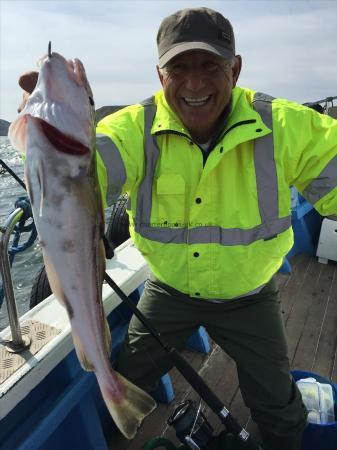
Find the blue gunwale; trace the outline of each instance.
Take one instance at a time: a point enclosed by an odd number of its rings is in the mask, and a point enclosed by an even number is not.
[[[53,295],[20,318],[21,323],[29,319],[42,321],[61,329],[61,333],[57,336],[34,356],[9,379],[0,386],[0,450],[72,449],[76,448],[102,450],[107,450],[106,436],[113,431],[115,427],[101,397],[95,376],[91,373],[83,371],[77,359],[70,333],[70,325],[63,308]],[[114,259],[107,262],[107,272],[136,303],[139,298],[139,290],[148,276],[148,268],[143,258],[129,240],[118,247]],[[131,314],[108,286],[103,285],[103,303],[113,338],[112,360],[117,350],[125,334]],[[7,329],[0,333],[0,337],[8,336],[9,330]]]

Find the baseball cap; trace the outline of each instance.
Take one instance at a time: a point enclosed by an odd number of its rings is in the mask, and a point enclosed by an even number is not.
[[[157,40],[159,59],[159,66],[162,68],[173,58],[179,54],[191,50],[202,50],[210,52],[226,59],[231,59],[235,54],[235,41],[233,29],[231,23],[219,13],[209,8],[192,8],[181,10],[165,18],[160,25],[157,36]]]

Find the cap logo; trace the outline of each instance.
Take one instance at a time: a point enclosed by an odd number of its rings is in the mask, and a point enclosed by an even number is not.
[[[222,40],[230,41],[230,36],[226,31],[222,30],[219,29],[218,32],[218,38]]]

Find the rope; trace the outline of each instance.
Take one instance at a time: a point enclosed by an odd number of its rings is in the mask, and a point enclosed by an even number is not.
[[[18,198],[15,203],[15,209],[20,208],[23,210],[23,214],[14,229],[14,237],[11,245],[8,250],[10,267],[13,265],[16,254],[20,253],[24,251],[32,245],[33,245],[37,237],[37,232],[33,219],[30,223],[26,224],[32,217],[32,212],[30,202],[28,197],[24,196]],[[21,244],[19,243],[22,235],[22,233],[26,233],[29,232],[30,234],[28,238],[25,242]],[[4,289],[0,284],[0,307],[2,306],[4,298]],[[2,229],[0,231],[3,232],[6,230]]]

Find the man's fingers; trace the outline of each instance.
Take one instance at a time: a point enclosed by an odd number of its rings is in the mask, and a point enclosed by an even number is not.
[[[29,93],[32,93],[35,88],[37,82],[38,76],[38,72],[34,71],[29,71],[20,76],[18,83],[23,90]]]
[[[18,108],[18,113],[20,113],[24,108],[26,104],[30,94],[34,91],[38,78],[38,72],[34,71],[28,71],[21,75],[18,81],[20,87],[24,90],[22,102]]]
[[[26,104],[30,94],[28,92],[24,92],[23,95],[23,97],[22,102],[18,108],[17,112],[20,113],[24,108]]]

